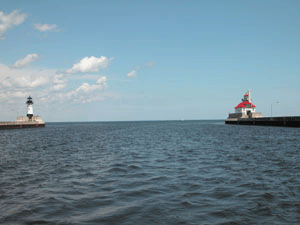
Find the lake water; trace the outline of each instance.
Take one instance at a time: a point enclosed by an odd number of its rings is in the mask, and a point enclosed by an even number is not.
[[[45,128],[0,131],[0,224],[90,224],[300,224],[300,128],[225,125],[223,121],[160,121],[158,122],[108,122],[86,123],[48,123]]]

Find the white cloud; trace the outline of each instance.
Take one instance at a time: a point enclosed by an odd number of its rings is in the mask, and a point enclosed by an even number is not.
[[[52,32],[57,31],[57,25],[55,24],[34,24],[35,29],[39,30],[41,32]]]
[[[132,78],[136,76],[137,74],[137,70],[138,72],[139,67],[136,67],[136,68],[129,72],[127,75],[128,78]]]
[[[91,85],[87,83],[86,82],[82,83],[82,85],[75,90],[76,93],[85,92],[83,93],[91,92],[97,90],[102,90],[106,88],[107,86],[107,82],[106,84],[107,78],[104,76],[100,77],[97,81],[96,84],[92,85]]]
[[[74,91],[77,93],[82,92],[86,93],[100,89],[102,87],[99,85],[89,85],[88,83],[84,82],[85,83],[81,83],[83,84]]]
[[[4,102],[13,105],[12,109],[16,109],[20,107],[19,103],[24,101],[29,95],[33,95],[35,99],[39,99],[46,98],[52,94],[50,88],[55,85],[55,80],[56,72],[53,70],[29,69],[22,69],[18,68],[18,69],[2,64],[0,64],[0,102]]]
[[[51,87],[50,90],[55,91],[60,91],[66,88],[67,87],[67,83],[63,83],[61,84],[56,84]]]
[[[27,16],[26,14],[23,14],[18,11],[19,10],[15,10],[10,13],[11,14],[6,14],[2,11],[0,11],[0,39],[4,39],[4,35],[7,30],[15,26],[17,26],[23,23]]]
[[[67,86],[68,81],[65,79],[61,79],[64,77],[61,75],[57,75],[54,77],[53,86],[49,89],[52,91],[59,91],[64,90]]]
[[[106,76],[104,76],[100,77],[97,81],[97,84],[102,85],[105,87],[106,87],[107,83],[106,84],[107,79]]]
[[[2,90],[9,88],[15,89],[20,88],[24,89],[28,89],[40,87],[49,84],[53,79],[53,74],[55,74],[55,72],[50,70],[24,69],[21,71],[18,69],[12,68],[8,66],[1,64],[0,65],[0,86]]]
[[[132,78],[136,76],[137,76],[137,72],[144,69],[151,68],[154,66],[154,62],[152,61],[150,61],[145,64],[138,66],[136,66],[133,70],[128,73],[127,72],[127,76],[128,78]]]
[[[86,82],[83,82],[78,88],[71,90],[67,92],[58,92],[53,94],[50,98],[60,102],[63,103],[63,102],[82,103],[86,104],[87,103],[104,100],[106,98],[107,94],[108,93],[101,92],[107,87],[107,83],[106,82],[107,78],[104,76],[98,79],[95,84],[90,84]]]
[[[11,93],[11,97],[22,98],[25,96],[28,96],[29,94],[29,92],[18,91],[16,92]]]
[[[72,79],[81,80],[97,80],[99,77],[99,75],[93,74],[82,74],[84,75],[73,76]]]
[[[39,58],[39,55],[35,53],[31,54],[29,54],[24,57],[24,58],[19,60],[15,62],[12,66],[16,68],[21,68],[26,66],[35,61]]]
[[[112,58],[110,58],[110,59],[104,56],[97,58],[93,56],[89,57],[85,57],[82,59],[76,64],[74,64],[72,68],[67,70],[66,72],[71,74],[78,73],[79,73],[98,72],[100,68],[103,69],[107,67],[110,60],[112,60]]]

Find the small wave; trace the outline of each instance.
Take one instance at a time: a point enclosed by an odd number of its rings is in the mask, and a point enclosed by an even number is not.
[[[24,223],[27,225],[33,225],[44,224],[42,225],[46,224],[50,224],[50,223],[44,220],[33,220],[35,221],[29,221]]]
[[[272,215],[272,211],[270,207],[259,207],[259,208],[255,210],[255,213],[260,216],[270,216]]]
[[[255,190],[259,190],[267,188],[266,187],[266,185],[262,183],[248,182],[249,183],[244,183],[239,185],[239,187],[245,187],[250,188]]]
[[[108,208],[102,210],[98,210],[93,213],[88,216],[90,217],[85,217],[85,222],[87,223],[100,224],[136,224],[134,223],[129,223],[134,217],[134,216],[139,214],[141,211],[141,207],[133,205],[127,204],[123,206],[110,207],[106,207]]]
[[[147,177],[151,174],[143,172],[142,172],[140,173],[135,173],[134,176],[136,178],[140,177],[143,178]]]
[[[161,181],[166,180],[169,178],[166,176],[157,176],[150,179],[152,181]]]
[[[129,169],[141,169],[141,167],[136,165],[130,165],[126,167]]]
[[[125,165],[121,163],[116,163],[112,165],[110,166],[112,167],[124,167]]]
[[[228,210],[223,210],[219,211],[215,211],[210,213],[210,215],[222,218],[228,218],[234,216],[234,213],[232,211]]]
[[[180,203],[182,206],[187,207],[191,207],[194,205],[189,201],[184,201]]]
[[[239,225],[246,224],[240,221],[229,221],[227,222],[218,223],[217,225]]]
[[[211,193],[211,197],[213,197],[217,199],[223,199],[232,197],[235,193],[229,190],[222,188],[215,188]]]
[[[297,207],[300,211],[300,203],[296,203],[288,201],[284,201],[286,202],[280,202],[278,205],[278,207],[284,209],[292,207]]]
[[[192,197],[201,195],[201,193],[199,192],[186,192],[188,193],[184,193],[183,196],[183,197],[190,198]]]
[[[270,200],[274,199],[274,195],[270,193],[265,193],[261,196],[266,200]]]
[[[126,169],[118,168],[111,168],[106,172],[113,173],[127,173],[127,170]]]

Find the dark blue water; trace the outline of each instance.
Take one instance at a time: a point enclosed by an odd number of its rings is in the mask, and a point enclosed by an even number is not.
[[[46,128],[0,131],[0,224],[156,224],[300,224],[300,129],[294,128],[224,125],[222,121],[170,121],[166,122],[117,122],[95,123],[48,123]]]

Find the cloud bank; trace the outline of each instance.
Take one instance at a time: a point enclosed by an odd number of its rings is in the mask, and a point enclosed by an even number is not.
[[[112,58],[110,58],[110,59],[104,56],[99,57],[99,58],[92,56],[90,57],[85,57],[78,62],[78,63],[73,65],[72,68],[67,70],[66,72],[71,74],[80,73],[98,72],[101,69],[105,69],[108,65]]]
[[[136,68],[129,72],[127,75],[128,78],[132,78],[136,76],[137,74],[137,72],[139,68],[137,66]]]
[[[18,98],[26,98],[27,95],[32,95],[41,102],[80,103],[89,103],[95,101],[101,101],[107,98],[110,95],[104,91],[108,88],[106,76],[98,76],[96,75],[90,78],[88,82],[86,80],[80,79],[79,80],[83,80],[81,84],[76,87],[73,82],[75,79],[77,84],[78,78],[64,73],[60,73],[55,70],[45,69],[40,69],[8,66],[0,63],[0,102],[14,103],[19,101]]]
[[[128,73],[127,74],[127,78],[135,78],[133,77],[137,76],[137,72],[142,69],[148,68],[152,68],[154,66],[154,62],[152,61],[148,62],[144,65],[138,66],[137,66],[131,71]]]
[[[35,29],[39,30],[41,32],[53,32],[57,31],[57,25],[55,24],[34,24]]]
[[[39,55],[35,53],[31,53],[33,54],[29,54],[24,57],[24,58],[17,61],[12,65],[12,67],[17,68],[22,68],[27,66],[31,63],[35,61],[39,58]]]
[[[23,14],[18,11],[19,10],[15,10],[10,13],[11,14],[6,14],[2,11],[0,11],[0,39],[4,39],[5,37],[5,33],[7,30],[19,25],[23,23],[27,16],[26,14]]]

